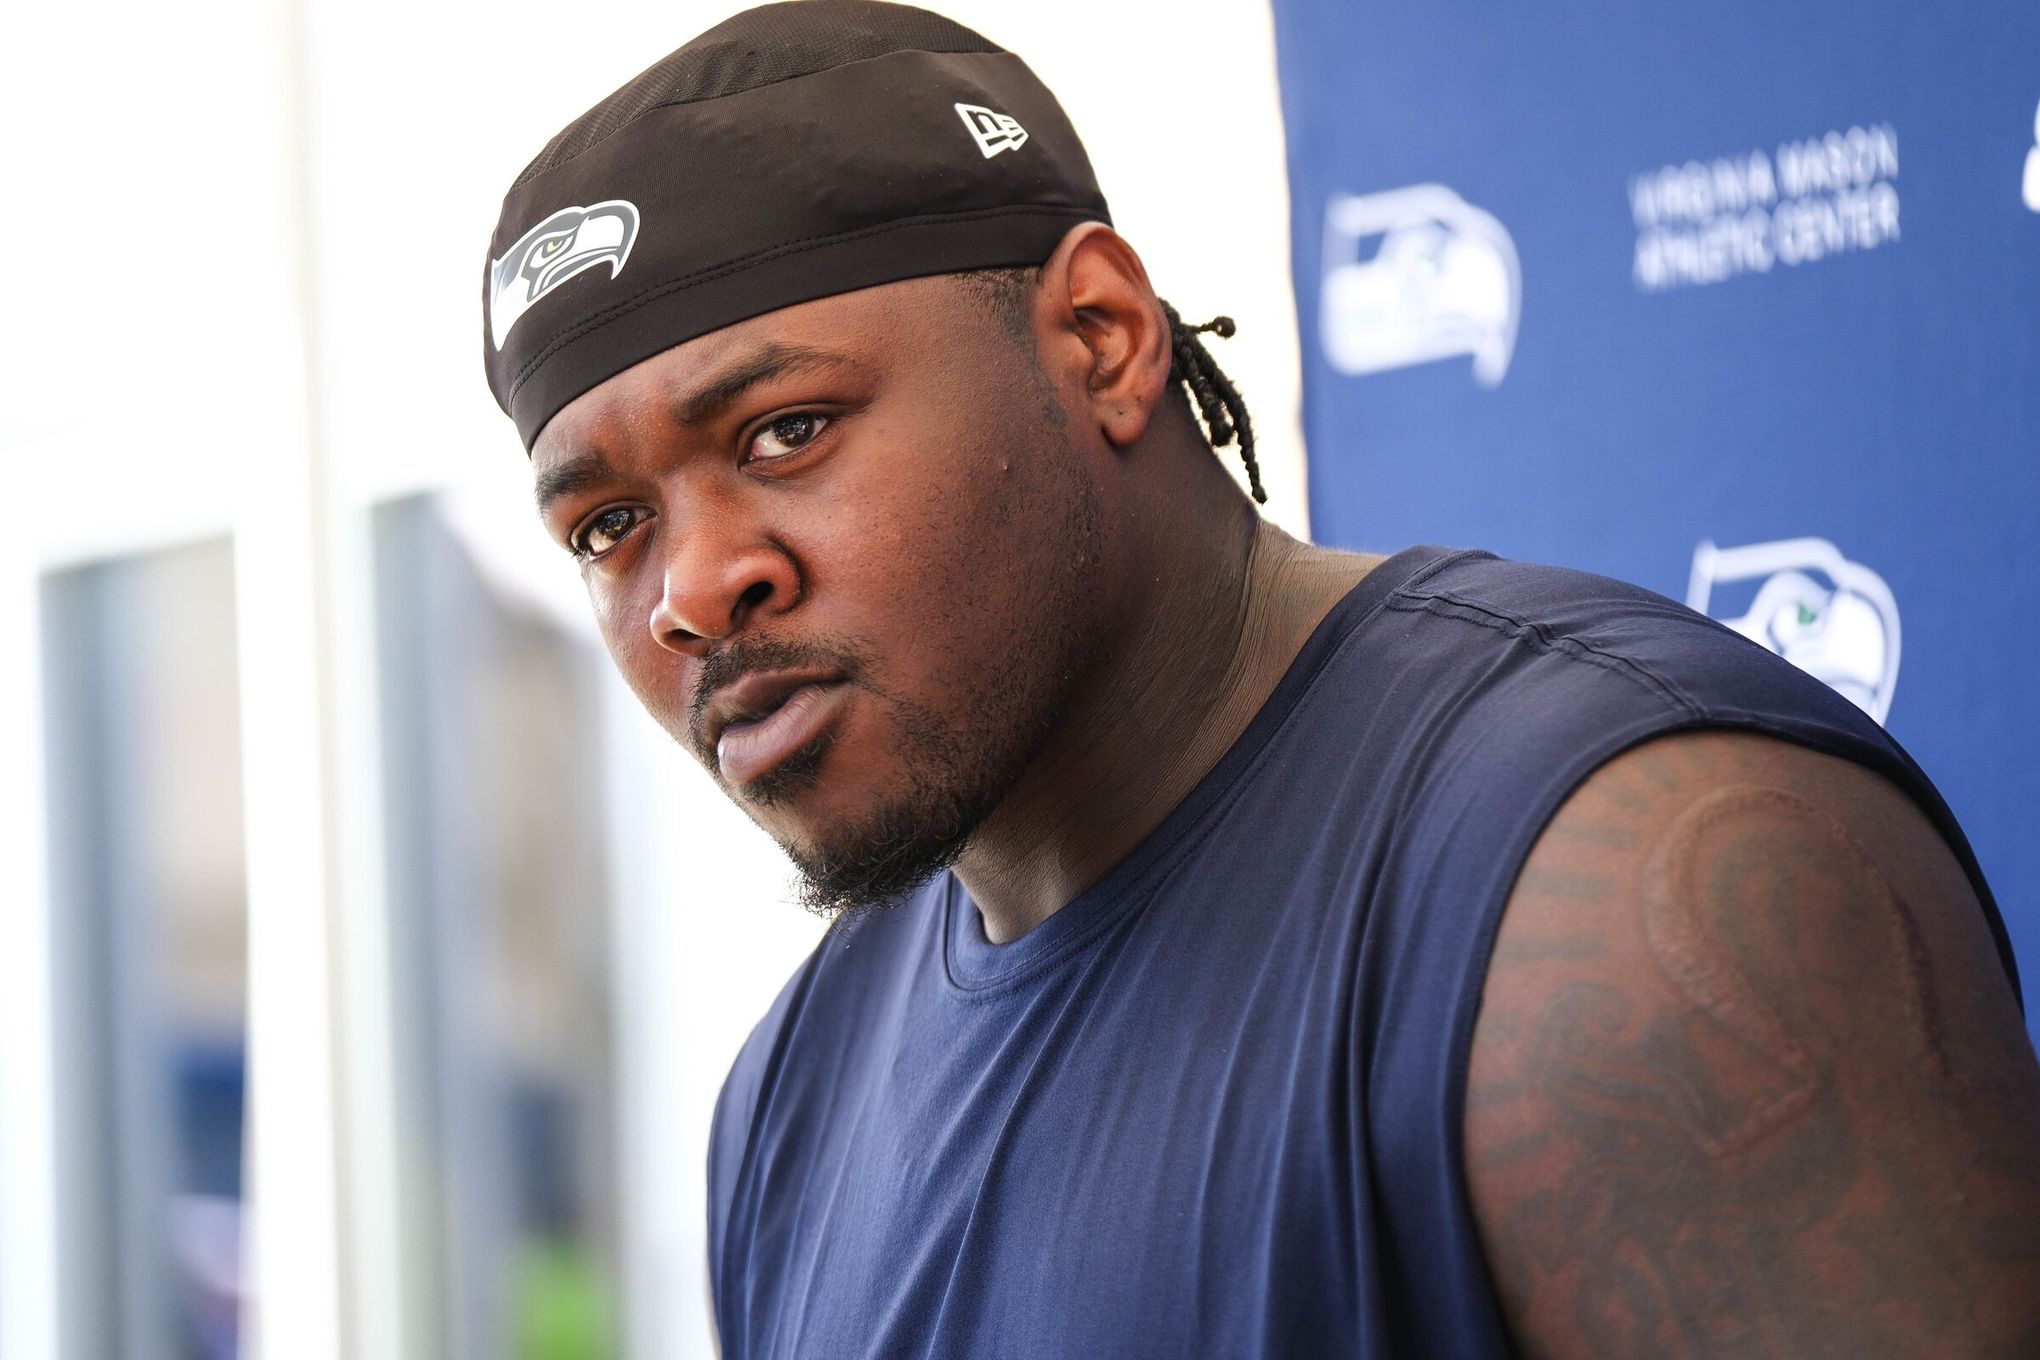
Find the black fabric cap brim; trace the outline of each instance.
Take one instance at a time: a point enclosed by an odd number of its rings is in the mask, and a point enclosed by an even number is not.
[[[838,237],[785,248],[766,258],[738,264],[718,276],[685,281],[622,305],[630,312],[628,325],[610,325],[624,317],[597,312],[553,339],[511,396],[511,410],[528,453],[546,422],[574,398],[642,361],[678,344],[734,323],[814,299],[909,278],[987,268],[1034,265],[1047,258],[1070,228],[1099,216],[1079,209],[1021,206],[887,224]]]

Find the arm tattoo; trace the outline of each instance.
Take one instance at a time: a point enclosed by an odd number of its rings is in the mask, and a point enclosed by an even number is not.
[[[1733,759],[1771,749],[1760,739],[1710,734],[1703,767],[1669,740],[1638,749],[1595,776],[1552,825],[1520,877],[1492,961],[1469,1082],[1466,1153],[1477,1218],[1512,1332],[1527,1354],[1618,1356],[2040,1356],[2040,1073],[1989,949],[1967,947],[1983,930],[1973,901],[1916,906],[1918,873],[1893,873],[1889,837],[1926,826],[1893,789],[1899,823],[1829,812],[1821,757],[1795,751],[1779,758],[1796,778],[1739,778]]]

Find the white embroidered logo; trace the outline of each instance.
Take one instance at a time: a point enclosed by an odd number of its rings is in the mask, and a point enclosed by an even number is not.
[[[491,265],[488,313],[493,344],[500,351],[512,327],[539,299],[573,277],[607,262],[613,279],[625,265],[638,232],[639,214],[634,204],[623,200],[609,200],[585,207],[577,206],[560,209],[533,227]]]
[[[958,102],[954,107],[987,159],[1002,151],[1017,149],[1027,141],[1029,135],[1013,118],[984,107]]]

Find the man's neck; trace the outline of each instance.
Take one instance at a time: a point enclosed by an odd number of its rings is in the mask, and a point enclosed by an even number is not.
[[[1239,739],[1324,615],[1382,558],[1337,552],[1301,543],[1247,510],[1235,533],[1212,535],[1198,560],[1174,562],[1126,646],[1116,647],[1021,781],[974,835],[956,870],[982,914],[986,937],[1001,943],[1025,934],[1107,873],[1157,827]]]

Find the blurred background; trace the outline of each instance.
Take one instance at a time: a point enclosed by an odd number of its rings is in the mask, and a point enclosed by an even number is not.
[[[555,130],[735,4],[209,0],[174,8],[116,2],[17,15],[0,57],[15,255],[0,339],[0,448],[15,485],[0,554],[0,928],[0,1360],[474,1360],[708,1356],[702,1232],[707,1119],[735,1049],[822,928],[790,903],[786,863],[640,711],[607,666],[571,563],[537,528],[522,450],[481,380],[479,274],[502,191]],[[1967,825],[2031,973],[2040,955],[2040,723],[2027,681],[2040,659],[2018,612],[2040,589],[2040,15],[2015,6],[1720,5],[1646,18],[1608,0],[1522,12],[1492,3],[953,1],[936,6],[1023,55],[1058,94],[1088,145],[1120,227],[1185,317],[1239,319],[1219,356],[1253,405],[1274,519],[1342,547],[1460,544],[1622,575],[1713,613],[1847,692],[1912,749]]]

